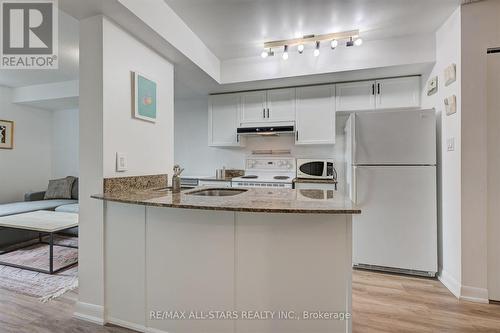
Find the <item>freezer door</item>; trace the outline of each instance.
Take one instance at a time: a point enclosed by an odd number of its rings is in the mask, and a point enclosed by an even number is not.
[[[362,167],[354,167],[355,173],[356,203],[363,213],[353,216],[353,263],[430,272],[437,272],[437,220],[436,187],[436,168],[431,166],[410,166],[402,167],[394,166]]]
[[[402,111],[387,111],[360,113],[356,114],[355,146],[355,159],[354,164],[401,164],[410,165],[421,164],[432,165],[436,164],[436,122],[434,110],[406,110]]]

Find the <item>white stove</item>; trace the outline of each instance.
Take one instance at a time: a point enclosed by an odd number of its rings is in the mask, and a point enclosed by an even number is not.
[[[288,156],[251,156],[246,159],[245,168],[245,176],[234,178],[232,180],[232,187],[262,187],[285,188],[292,188],[293,180],[296,175],[296,167],[295,158]]]

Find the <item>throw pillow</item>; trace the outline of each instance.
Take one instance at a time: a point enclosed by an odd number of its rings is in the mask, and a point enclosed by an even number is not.
[[[77,200],[78,200],[79,190],[79,179],[76,177],[74,177],[74,182],[72,188],[71,198]]]
[[[66,177],[66,178],[51,180],[49,182],[48,188],[45,194],[44,198],[45,200],[50,199],[71,199],[71,193],[73,184],[75,180],[74,177]]]

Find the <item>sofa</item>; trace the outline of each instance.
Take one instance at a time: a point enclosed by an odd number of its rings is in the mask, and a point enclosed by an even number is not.
[[[78,202],[78,178],[76,178],[73,184],[71,192],[71,199],[44,199],[45,195],[45,191],[35,192],[29,192],[24,195],[24,201],[4,204],[0,204],[0,217],[30,212],[40,210],[48,210],[64,212],[78,213],[79,209]],[[11,245],[34,239],[38,237],[38,233],[34,232],[25,231],[0,228],[0,250]],[[78,236],[78,228],[76,227],[67,231],[67,234],[74,236]]]

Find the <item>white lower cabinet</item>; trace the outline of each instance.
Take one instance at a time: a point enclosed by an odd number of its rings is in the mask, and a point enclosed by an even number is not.
[[[314,144],[335,144],[335,98],[334,85],[322,85],[320,86],[315,86],[301,87],[296,89],[296,133],[295,144],[299,145]]]
[[[225,147],[238,146],[242,146],[239,135],[237,135],[237,128],[239,125],[240,94],[223,94],[221,95],[212,95],[209,99],[209,121],[208,138],[209,146],[221,146]]]

